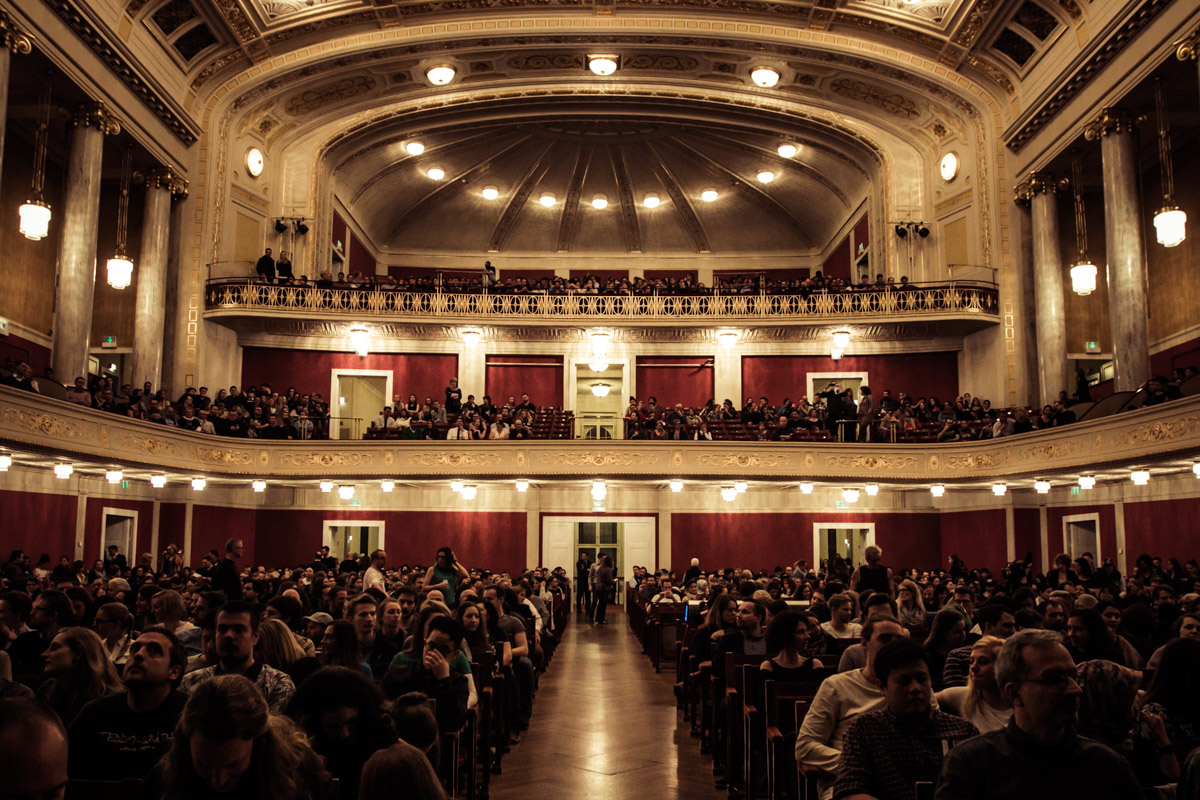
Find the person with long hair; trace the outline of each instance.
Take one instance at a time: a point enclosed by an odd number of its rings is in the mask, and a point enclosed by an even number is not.
[[[359,800],[394,800],[398,786],[404,786],[404,796],[409,800],[446,800],[446,795],[428,758],[418,749],[403,742],[399,742],[372,755],[363,769]]]
[[[1092,660],[1104,660],[1113,662],[1121,666],[1128,666],[1122,653],[1117,644],[1115,634],[1106,626],[1102,617],[1094,608],[1076,608],[1069,614],[1067,630],[1068,636],[1067,648],[1077,664]]]
[[[1177,638],[1186,638],[1200,640],[1200,614],[1188,612],[1181,615],[1173,627],[1171,639],[1167,643],[1153,652],[1147,662],[1146,669],[1155,671],[1159,664],[1167,646]]]
[[[325,759],[328,769],[339,782],[340,796],[346,800],[352,800],[358,796],[359,781],[363,766],[373,753],[394,743],[396,735],[389,719],[382,713],[383,697],[374,683],[359,672],[341,667],[331,667],[318,670],[302,683],[287,708],[286,713],[307,735],[314,750]]]
[[[37,696],[57,713],[65,725],[69,726],[84,706],[93,700],[120,691],[123,685],[100,637],[92,630],[80,627],[68,627],[59,632],[51,642],[44,656],[46,680],[38,687]]]
[[[1182,763],[1200,735],[1200,696],[1195,687],[1196,676],[1200,674],[1200,641],[1182,637],[1166,645],[1151,683],[1124,748],[1143,786],[1151,787],[1174,783],[1181,777]]]
[[[704,622],[699,626],[693,639],[691,651],[697,658],[700,663],[711,659],[713,637],[718,631],[725,632],[733,632],[736,628],[736,615],[737,601],[733,596],[724,592],[716,597],[707,611]]]
[[[952,608],[947,608],[937,613],[924,644],[927,662],[930,668],[931,682],[936,692],[944,688],[943,679],[945,663],[950,652],[962,646],[966,639],[967,621],[958,611]]]
[[[900,583],[897,593],[897,615],[902,625],[908,628],[925,628],[928,623],[926,610],[924,604],[921,590],[912,579],[905,579]]]
[[[455,613],[454,618],[462,625],[466,635],[464,639],[464,655],[471,661],[477,661],[480,656],[494,652],[485,621],[485,615],[484,604],[473,599],[464,598]]]
[[[353,623],[348,620],[336,620],[326,627],[320,645],[320,660],[323,665],[345,667],[362,671],[368,677],[373,677],[370,668],[363,659]]]
[[[951,687],[938,692],[936,696],[939,704],[945,709],[971,723],[982,733],[1003,729],[1012,715],[1012,706],[1001,691],[994,674],[994,665],[1005,640],[992,636],[984,636],[972,645],[969,678],[967,687]]]
[[[217,676],[196,686],[176,727],[171,748],[158,765],[161,772],[161,796],[166,800],[204,800],[223,797],[252,798],[256,800],[323,800],[332,796],[331,777],[303,734],[288,717],[271,715],[265,700],[251,681],[239,675]]]
[[[320,667],[320,663],[315,657],[307,656],[288,626],[281,619],[268,619],[260,623],[258,641],[255,647],[255,660],[287,673],[297,686],[307,677]]]
[[[761,671],[769,673],[772,679],[785,682],[798,682],[811,680],[814,669],[823,667],[822,661],[806,656],[805,651],[809,636],[806,615],[798,611],[786,610],[774,616],[768,626],[766,633],[766,652],[778,654],[763,661],[760,666]]]

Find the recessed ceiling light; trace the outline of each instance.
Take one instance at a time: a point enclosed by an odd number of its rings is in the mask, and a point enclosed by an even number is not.
[[[777,151],[780,156],[786,158],[793,158],[798,152],[798,146],[792,143],[783,143],[778,146]]]
[[[426,70],[425,74],[430,83],[435,86],[442,86],[448,84],[452,81],[456,74],[454,67],[447,65],[437,65]]]
[[[432,167],[427,170],[428,177],[434,180],[440,180],[445,177],[445,173],[443,169],[439,167]]]
[[[499,193],[497,186],[484,186],[481,193],[483,198],[490,201],[498,199]]]
[[[653,193],[649,193],[644,196],[643,201],[643,205],[648,208],[655,208],[660,205],[661,201],[658,195]]]
[[[753,83],[761,88],[771,88],[777,85],[781,77],[778,71],[769,67],[761,66],[753,69],[750,74]]]
[[[757,175],[757,180],[761,183],[770,183],[776,178],[775,173],[769,170],[762,170]]]
[[[713,202],[718,199],[719,195],[715,189],[706,189],[701,194],[701,199],[706,202]]]
[[[554,194],[550,193],[543,193],[539,199],[540,204],[546,207],[550,207],[556,204],[556,198]]]
[[[594,54],[587,57],[587,64],[590,71],[599,76],[608,76],[614,74],[618,67],[618,56],[613,54]]]
[[[404,146],[405,151],[410,155],[415,156],[420,155],[425,151],[425,146],[421,141],[413,140],[406,143]]]
[[[597,194],[592,201],[593,208],[600,210],[604,209],[608,206],[608,202],[606,196],[601,194]]]

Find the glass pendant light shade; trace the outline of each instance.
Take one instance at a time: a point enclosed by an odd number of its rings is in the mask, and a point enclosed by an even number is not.
[[[108,260],[106,265],[107,281],[112,288],[119,290],[123,290],[131,285],[133,269],[133,262],[123,254],[118,253]]]
[[[1177,207],[1168,206],[1159,210],[1154,218],[1157,242],[1165,247],[1176,247],[1186,239],[1186,224],[1187,218],[1186,213]]]
[[[1098,270],[1095,265],[1086,260],[1082,260],[1071,266],[1070,273],[1072,291],[1081,296],[1087,296],[1096,290]]]
[[[19,227],[20,233],[30,240],[38,241],[47,236],[52,215],[50,206],[39,199],[32,199],[20,206],[19,211],[20,222]]]

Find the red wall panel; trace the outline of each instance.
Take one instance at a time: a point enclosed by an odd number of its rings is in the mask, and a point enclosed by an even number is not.
[[[366,275],[374,275],[376,270],[376,263],[374,258],[363,242],[355,235],[353,231],[349,231],[349,267],[351,272]]]
[[[1185,562],[1200,553],[1200,527],[1196,524],[1200,516],[1200,498],[1185,499],[1138,502],[1125,502],[1124,509],[1127,562],[1131,571],[1139,555],[1146,553],[1164,558],[1176,557]]]
[[[869,222],[868,215],[864,213],[863,217],[856,222],[853,229],[854,234],[855,248],[860,244],[869,246]]]
[[[303,393],[320,393],[323,397],[329,394],[332,369],[356,369],[387,370],[393,373],[394,393],[405,399],[411,392],[423,400],[427,395],[441,401],[450,378],[457,376],[457,356],[453,354],[418,354],[374,353],[362,358],[353,353],[342,353],[248,347],[243,349],[242,385],[269,383],[273,390],[283,393],[291,385]]]
[[[982,510],[943,513],[940,517],[941,533],[941,565],[946,566],[950,555],[955,554],[963,560],[969,569],[988,568],[997,576],[1007,561],[1007,542],[1004,509],[987,509]]]
[[[900,391],[913,396],[934,396],[944,400],[954,398],[958,393],[957,352],[936,352],[892,355],[845,356],[837,362],[826,356],[746,356],[742,358],[742,389],[744,398],[766,396],[774,403],[788,397],[794,400],[807,393],[806,377],[809,372],[867,372],[868,384],[877,398],[889,389],[894,398]]]
[[[185,541],[185,531],[187,507],[185,503],[161,503],[160,508],[159,541],[160,552],[165,549],[168,544],[173,544],[182,551]],[[203,553],[193,555],[191,565],[198,566]]]
[[[334,211],[332,229],[331,243],[336,247],[340,242],[343,254],[347,253],[348,245],[348,228],[346,223],[337,211]]]
[[[239,568],[260,563],[256,558],[256,530],[255,509],[249,509],[195,504],[192,508],[192,534],[191,563],[196,566],[207,551],[214,548],[218,554],[224,555],[227,539],[242,538],[244,546],[243,558],[238,563]]]
[[[14,334],[9,334],[0,338],[0,364],[5,359],[12,357],[18,362],[23,361],[29,363],[34,375],[39,377],[44,375],[46,368],[50,365],[51,349]]]
[[[851,278],[851,257],[849,241],[849,236],[845,236],[839,243],[822,266],[822,273],[827,278],[838,278],[847,279]],[[854,280],[858,281],[858,276],[854,276]]]
[[[713,356],[683,356],[647,357],[639,356],[636,360],[636,386],[639,399],[645,400],[652,396],[656,397],[660,406],[672,406],[678,403],[688,407],[701,407],[714,396]],[[738,399],[732,398],[736,404]]]
[[[1194,339],[1150,355],[1151,373],[1171,378],[1171,371],[1176,368],[1182,368],[1190,366],[1200,367],[1200,339]]]
[[[1063,542],[1063,517],[1095,513],[1099,515],[1098,522],[1100,537],[1100,551],[1099,558],[1117,558],[1117,551],[1115,525],[1115,510],[1113,505],[1091,505],[1085,506],[1051,507],[1047,509],[1047,532],[1049,555],[1051,560],[1064,551]],[[1024,554],[1019,551],[1019,556]]]
[[[30,555],[31,563],[36,564],[41,553],[48,553],[54,563],[63,555],[73,560],[75,551],[74,536],[76,521],[77,498],[71,495],[0,490],[0,552],[0,558],[7,560],[11,550],[20,549]]]
[[[553,279],[556,275],[556,271],[552,269],[533,269],[503,268],[499,270],[499,278],[508,281],[523,278],[531,283],[535,283],[544,279]]]
[[[563,359],[559,356],[493,355],[486,355],[485,394],[490,396],[494,404],[502,406],[510,395],[519,403],[523,393],[529,394],[532,403],[540,407],[563,408]]]
[[[619,279],[627,279],[629,275],[629,270],[597,269],[573,269],[569,271],[569,277],[578,279],[580,278],[595,277],[603,281],[610,278]]]
[[[1034,568],[1045,573],[1047,567],[1043,563],[1042,556],[1040,526],[1040,514],[1037,508],[1014,508],[1014,551],[1016,560],[1023,560],[1027,553],[1032,553]]]
[[[814,523],[850,524],[873,521],[876,526],[876,542],[884,551],[884,562],[898,569],[910,567],[935,568],[940,559],[938,514],[929,513],[912,514],[824,513],[673,513],[672,517],[671,568],[682,574],[693,557],[699,558],[704,569],[715,570],[731,567],[757,569],[788,565],[799,559],[812,563]]]
[[[132,500],[117,498],[100,498],[92,497],[87,499],[87,506],[85,514],[85,533],[84,562],[90,567],[92,562],[101,555],[103,537],[103,508],[137,511],[137,528],[133,553],[125,553],[127,560],[132,564],[138,563],[141,555],[151,550],[153,523],[153,502]],[[157,553],[152,554],[157,557]]]
[[[675,278],[680,279],[685,278],[689,278],[695,281],[698,275],[698,270],[676,269],[646,269],[643,274],[644,278],[648,280]]]

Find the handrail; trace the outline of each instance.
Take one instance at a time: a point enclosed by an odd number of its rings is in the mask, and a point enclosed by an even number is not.
[[[206,310],[211,312],[251,310],[289,311],[323,315],[434,317],[511,317],[669,319],[768,318],[821,318],[958,313],[998,315],[998,291],[995,284],[960,282],[929,285],[907,290],[875,290],[801,295],[739,294],[670,295],[506,294],[485,293],[417,292],[379,288],[321,288],[313,286],[280,285],[241,280],[210,281],[206,287]]]

